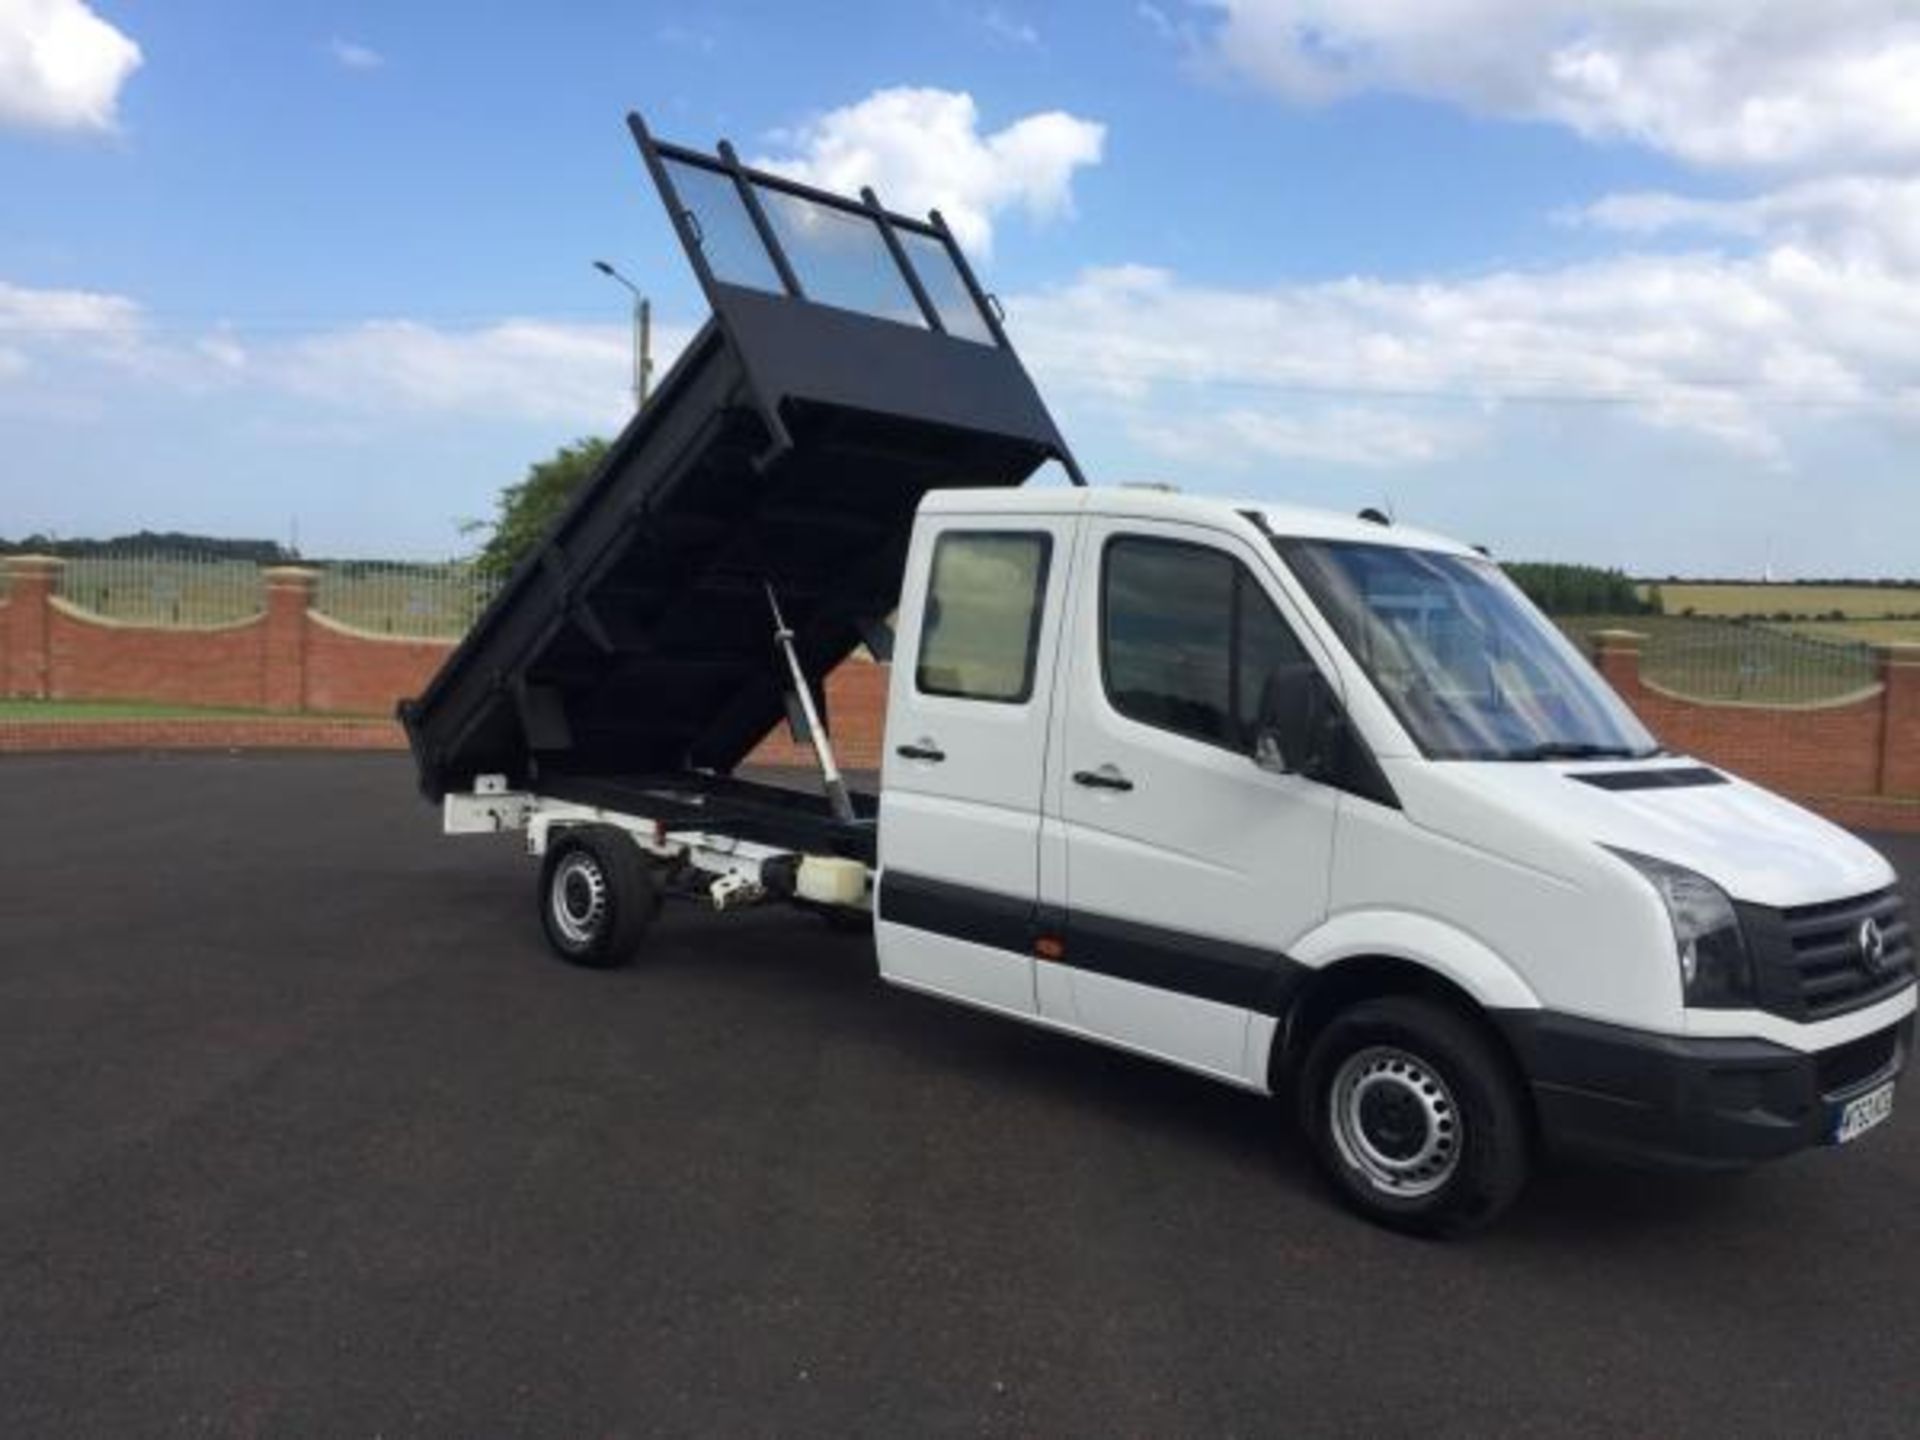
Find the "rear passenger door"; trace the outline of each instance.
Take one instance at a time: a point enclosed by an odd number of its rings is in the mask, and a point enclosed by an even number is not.
[[[1082,582],[1072,623],[1071,664],[1062,685],[1062,757],[1054,785],[1065,841],[1067,931],[1062,984],[1042,976],[1043,1013],[1101,1038],[1203,1070],[1257,1082],[1289,969],[1286,948],[1325,916],[1338,793],[1316,781],[1259,767],[1252,757],[1254,728],[1266,677],[1309,662],[1327,668],[1290,616],[1290,602],[1248,545],[1231,535],[1185,524],[1088,518],[1082,541]]]
[[[876,939],[882,975],[888,980],[1004,1012],[1029,1016],[1036,1012],[1032,952],[1040,808],[1062,602],[1066,594],[1076,520],[1071,517],[922,517],[909,559],[890,692],[883,777]]]

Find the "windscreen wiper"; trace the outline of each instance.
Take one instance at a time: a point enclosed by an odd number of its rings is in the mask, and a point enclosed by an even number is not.
[[[1650,758],[1661,753],[1658,748],[1643,751],[1624,746],[1589,742],[1573,742],[1558,741],[1542,743],[1538,745],[1509,753],[1505,758],[1518,761],[1609,758],[1640,759]]]

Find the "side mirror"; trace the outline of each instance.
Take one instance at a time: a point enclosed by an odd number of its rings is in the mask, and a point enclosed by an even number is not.
[[[1315,665],[1308,662],[1288,666],[1271,674],[1264,684],[1252,741],[1252,759],[1260,768],[1277,773],[1296,773],[1313,779],[1328,772],[1337,754],[1343,719],[1332,688]]]

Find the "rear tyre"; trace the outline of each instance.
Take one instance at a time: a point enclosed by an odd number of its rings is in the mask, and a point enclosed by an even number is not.
[[[1329,1022],[1311,1046],[1302,1070],[1298,1095],[1300,1118],[1322,1168],[1348,1206],[1374,1222],[1399,1231],[1434,1237],[1462,1236],[1489,1223],[1514,1201],[1527,1180],[1531,1159],[1525,1112],[1516,1077],[1474,1022],[1442,1004],[1417,996],[1388,996],[1358,1003]]]
[[[566,962],[590,968],[610,968],[630,961],[661,906],[661,894],[645,859],[629,835],[613,827],[596,825],[569,829],[552,839],[543,865],[539,896],[542,925],[551,948]]]

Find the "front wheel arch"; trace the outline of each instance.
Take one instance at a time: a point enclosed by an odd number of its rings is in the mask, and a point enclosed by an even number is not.
[[[1525,1105],[1530,1128],[1538,1129],[1523,1066],[1507,1037],[1475,997],[1455,981],[1419,963],[1392,956],[1357,956],[1337,962],[1315,973],[1296,992],[1275,1029],[1269,1056],[1267,1080],[1269,1089],[1277,1095],[1290,1090],[1315,1039],[1338,1014],[1365,1001],[1394,994],[1428,998],[1460,1014],[1481,1030],[1507,1068]]]

